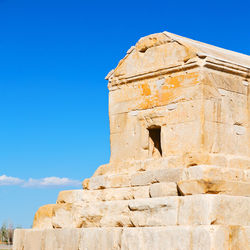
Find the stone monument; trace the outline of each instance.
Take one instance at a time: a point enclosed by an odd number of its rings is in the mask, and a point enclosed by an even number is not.
[[[83,181],[83,190],[60,191],[56,204],[42,206],[35,215],[33,229],[15,230],[14,243],[14,250],[93,250],[109,250],[113,249],[132,250],[207,250],[250,249],[250,90],[250,56],[244,55],[175,35],[168,32],[164,32],[144,37],[131,47],[115,69],[108,73],[110,133],[111,152],[110,163],[100,166],[92,177]]]

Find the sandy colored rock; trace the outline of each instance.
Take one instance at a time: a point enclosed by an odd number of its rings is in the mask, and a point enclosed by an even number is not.
[[[176,183],[172,182],[163,182],[161,183],[157,183],[150,185],[149,192],[150,197],[154,198],[155,197],[173,196],[177,196],[178,194],[177,187]]]
[[[52,228],[109,227],[129,227],[133,226],[140,227],[149,227],[175,225],[208,225],[212,224],[227,225],[250,225],[250,214],[248,211],[250,204],[250,197],[237,196],[217,195],[208,194],[208,195],[174,196],[126,200],[121,200],[84,202],[72,204],[70,209],[66,207],[56,210],[51,218],[47,218],[43,216],[37,218],[35,227],[47,229]]]
[[[131,180],[131,185],[134,186],[138,186],[147,185],[160,182],[176,182],[180,180],[185,179],[185,171],[182,169],[160,169],[162,170],[148,171],[132,175]]]
[[[250,226],[250,214],[249,209],[250,198],[248,197],[235,196],[221,195],[194,195],[182,197],[179,204],[178,224],[181,225],[241,225]]]
[[[248,237],[250,229],[249,227],[229,226],[223,226],[211,225],[209,226],[175,226],[147,228],[127,228],[123,229],[115,228],[101,228],[65,229],[29,230],[31,229],[24,230],[16,229],[14,237],[14,243],[13,250],[30,250],[39,249],[48,250],[54,249],[67,250],[85,250],[89,249],[102,250],[135,250],[139,249],[148,250],[154,249],[165,250],[179,249],[184,250],[215,250],[242,249],[249,250],[250,241]]]
[[[60,192],[56,204],[43,206],[36,212],[32,230],[15,230],[14,250],[63,250],[111,249],[134,250],[140,249],[221,250],[235,249],[246,250],[250,248],[250,196],[250,81],[249,75],[250,65],[250,56],[230,51],[175,35],[168,32],[163,32],[144,37],[128,50],[126,55],[107,76],[109,92],[110,145],[111,152],[110,162],[99,167],[92,177],[83,181],[83,190],[71,190]]]
[[[73,190],[61,191],[58,196],[57,201],[57,203],[79,203],[89,201],[87,202],[95,201],[99,201],[120,200],[127,200],[141,198],[149,198],[149,186],[143,186],[141,187],[117,188],[104,189],[98,190]]]
[[[198,180],[186,180],[178,182],[178,187],[180,191],[183,195],[204,194],[225,194],[239,196],[250,196],[250,183],[248,182],[242,182],[230,181],[211,179],[200,179]]]

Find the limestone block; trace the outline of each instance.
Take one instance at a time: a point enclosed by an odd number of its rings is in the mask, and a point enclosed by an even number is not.
[[[86,250],[90,249],[97,250],[101,250],[120,249],[121,239],[121,229],[117,228],[106,229],[96,228],[91,229],[70,229],[34,230],[36,229],[28,230],[15,230],[13,250],[35,250],[39,249],[48,250]]]
[[[158,198],[149,198],[143,199],[127,200],[85,203],[77,204],[71,207],[71,210],[61,209],[55,212],[49,222],[46,221],[44,216],[37,218],[36,228],[69,228],[92,227],[106,227],[155,226],[180,225],[193,225],[197,224],[204,225],[216,224],[233,225],[247,225],[250,221],[250,213],[247,211],[250,204],[250,198],[241,196],[235,197],[222,195],[218,196],[212,195],[193,195],[184,197],[176,196],[170,196]]]
[[[87,187],[84,187],[90,190],[94,190],[101,189],[110,188],[127,187],[131,186],[130,181],[130,176],[120,174],[122,175],[116,175],[106,176],[108,175],[100,176],[96,176],[89,179],[89,182]]]
[[[131,226],[131,222],[129,220],[129,212],[128,203],[127,199],[122,201],[109,201],[103,202],[83,203],[77,210],[77,212],[74,212],[77,227],[112,227]]]
[[[24,249],[25,239],[25,235],[27,231],[28,233],[28,229],[15,229],[14,233],[13,246],[13,250],[22,250]],[[35,230],[34,228],[33,230]]]
[[[235,226],[231,226],[230,229],[230,234],[229,236],[231,240],[231,249],[250,249],[250,228],[249,226],[245,227]]]
[[[179,101],[175,103],[174,102],[171,107],[169,103],[169,105],[161,107],[161,111],[160,111],[166,124],[176,124],[186,122],[191,122],[196,120],[200,118],[203,113],[202,112],[202,107],[203,101],[200,99],[196,100],[186,101],[183,102]],[[173,105],[174,103],[175,105],[174,107]]]
[[[68,227],[70,224],[70,227],[76,227],[75,220],[72,211],[75,212],[75,210],[74,206],[70,203],[67,203],[63,204],[52,204],[43,206],[39,208],[35,215],[33,223],[33,228],[57,228]]]
[[[109,172],[111,168],[111,164],[110,163],[108,164],[104,164],[99,166],[96,170],[93,176],[105,175],[105,174],[109,173]]]
[[[111,151],[111,162],[120,162],[122,158],[123,159],[132,160],[138,159],[136,160],[141,160],[143,155],[141,153],[142,149],[140,146],[139,134],[135,132],[137,131],[131,130],[133,131],[126,131],[122,133],[112,134],[110,135]],[[120,144],[121,145],[123,146],[121,148]]]
[[[71,208],[70,204],[49,204],[39,208],[34,217],[33,226],[35,228],[46,228],[51,227],[52,229],[52,223],[51,223],[53,216],[54,216],[56,211],[61,208],[64,207],[67,209]]]
[[[150,122],[150,119],[157,120],[157,123],[162,124],[166,123],[169,124],[176,124],[184,122],[189,122],[197,120],[202,114],[203,109],[202,107],[203,103],[203,99],[194,99],[196,100],[185,101],[177,100],[176,102],[172,102],[166,105],[160,106],[153,109],[147,109],[132,111],[127,114],[129,114],[131,118],[135,119],[137,117],[141,122],[145,122],[146,118],[146,122]],[[114,117],[124,115],[127,113],[123,113],[121,114],[114,115]],[[130,123],[132,122],[130,121],[126,121]]]
[[[20,229],[16,229],[14,233],[14,241],[13,250],[27,250],[42,249],[43,241],[43,235],[44,231],[43,230],[29,229],[24,230]]]
[[[235,229],[235,227],[216,226],[197,226],[193,227],[189,226],[169,226],[167,227],[145,228],[127,228],[123,230],[122,237],[122,249],[125,250],[139,249],[148,250],[154,249],[161,250],[170,250],[174,249],[183,250],[212,250],[245,249],[249,249],[250,242],[248,238],[249,236],[249,227],[237,227],[238,234],[232,233]]]
[[[215,250],[241,249],[248,250],[250,245],[250,227],[228,226],[209,225],[207,226],[178,226],[156,227],[134,228],[95,228],[73,229],[49,229],[45,230],[17,229],[14,234],[14,243],[13,250],[33,250],[37,249],[50,250],[108,250],[112,249],[117,250],[136,250],[140,249],[147,250],[155,249],[160,250],[170,250],[174,249],[183,250]]]
[[[83,189],[89,189],[89,180],[91,179],[87,178],[83,180],[85,181],[82,182],[82,185]]]
[[[227,167],[227,159],[226,155],[222,154],[209,154],[209,161],[206,163],[209,164],[219,166]]]
[[[178,187],[180,191],[183,195],[204,194],[223,194],[239,196],[250,196],[250,183],[248,182],[229,181],[212,179],[200,179],[196,180],[186,180],[178,182]]]
[[[250,183],[250,168],[249,170],[245,170],[244,173],[244,181]]]
[[[76,219],[78,215],[78,208],[75,204],[65,203],[67,204],[62,204],[63,206],[54,211],[54,215],[51,219],[51,224],[53,228],[65,228],[70,227],[72,228],[77,227],[77,219]],[[40,227],[35,227],[38,228]]]
[[[185,167],[184,160],[189,163],[195,161],[195,163],[200,162],[202,162],[199,164],[201,164],[207,163],[207,159],[205,162],[202,158],[201,161],[198,161],[200,154],[196,154],[195,159],[187,159],[187,160],[181,155],[172,156],[156,158],[146,158],[142,160],[135,160],[119,162],[115,162],[111,163],[105,172],[104,171],[100,171],[99,173],[93,175],[95,178],[95,176],[104,175],[109,175],[109,176],[113,175],[122,174],[131,175],[135,173],[138,173],[150,170],[162,169],[171,168],[183,168]],[[191,157],[195,158],[193,156],[194,154],[193,153]],[[88,187],[88,184],[84,186]],[[211,164],[211,162],[208,163]]]
[[[150,185],[149,191],[150,197],[154,198],[155,197],[173,196],[177,196],[178,194],[177,190],[177,186],[175,182],[163,182],[161,183],[157,183]]]
[[[186,174],[183,168],[167,168],[165,169],[158,169],[150,171],[140,171],[132,175],[126,174],[96,176],[93,177],[88,180],[88,186],[85,186],[85,188],[91,190],[95,190],[109,188],[117,188],[135,186],[145,186],[153,183],[162,182],[176,182],[180,180],[186,179]]]
[[[44,250],[50,249],[57,250],[55,249],[66,250],[78,250],[79,244],[79,239],[81,238],[80,233],[82,233],[78,230],[74,229],[63,228],[65,229],[48,230],[44,230],[43,233],[43,238],[41,242],[40,243]],[[41,249],[39,248],[32,248],[35,249]]]
[[[129,187],[130,185],[130,176],[121,174],[120,175],[118,174],[119,175],[103,176],[96,176],[89,179],[88,184],[85,188],[92,190],[102,189],[107,188]]]
[[[106,229],[98,228],[89,228],[80,231],[80,236],[79,245],[77,250],[117,250],[121,249],[121,240],[122,230],[118,228],[104,228]],[[71,248],[68,249],[71,250]]]
[[[183,163],[181,157],[175,156],[171,156],[173,157],[163,157],[156,159],[158,158],[153,158],[142,161],[141,162],[141,167],[135,172],[152,171],[157,170],[157,169],[176,168],[184,168]],[[142,170],[144,171],[141,171]]]
[[[211,122],[209,122],[205,121],[204,126],[204,149],[209,153],[220,153],[229,154],[248,157],[249,153],[249,149],[246,145],[250,144],[249,143],[248,139],[248,135],[246,131],[242,134],[238,133],[235,125],[229,125],[221,123]]]
[[[155,249],[160,250],[170,250],[174,249],[183,250],[187,250],[192,249],[191,227],[186,227],[178,226],[180,227],[172,226],[174,227],[168,226],[169,227],[139,228],[127,228],[123,230],[121,242],[122,242],[121,249],[124,250],[134,250],[138,249],[149,250]]]
[[[193,250],[209,250],[214,249],[218,250],[231,249],[230,247],[231,243],[230,234],[230,229],[226,227],[220,226],[197,226],[192,229],[192,242]],[[247,244],[246,240],[244,243]]]
[[[250,169],[250,158],[248,157],[249,158],[245,157],[246,158],[240,157],[234,157],[230,159],[229,160],[229,164],[228,164],[230,168],[235,168],[246,169]]]
[[[247,197],[237,197],[221,195],[220,196],[210,195],[195,195],[183,197],[172,196],[161,198],[153,198],[122,201],[94,202],[91,206],[88,204],[83,205],[79,211],[78,209],[78,220],[77,227],[109,227],[146,226],[188,225],[193,225],[197,224],[202,225],[218,224],[227,225],[249,225],[250,221],[250,214],[248,210],[250,203],[250,199]]]
[[[106,176],[95,176],[97,177],[93,177],[88,180],[88,186],[85,186],[85,188],[92,189],[102,189],[107,187],[107,182],[108,177]]]
[[[250,226],[250,214],[249,210],[250,202],[250,198],[248,197],[235,196],[219,195],[193,195],[180,198],[179,212],[178,217],[178,224],[181,225],[241,225]]]
[[[203,74],[204,78],[203,82],[208,85],[214,86],[215,88],[233,92],[244,95],[247,95],[247,86],[243,85],[242,83],[242,79],[240,76],[234,75],[230,75],[224,74],[221,72],[217,72],[213,71],[213,72],[206,70],[202,72],[204,73]]]
[[[137,187],[133,187],[115,188],[111,188],[95,190],[76,190],[64,191],[60,192],[58,198],[57,202],[60,203],[75,203],[88,202],[101,201],[122,200],[127,200],[141,198],[149,198],[149,186],[139,186]]]
[[[146,42],[147,37],[142,38],[136,45],[134,51],[126,57],[126,60],[122,60],[119,64],[115,71],[114,76],[117,77],[125,76],[127,77],[148,72],[155,71],[156,68],[162,68],[174,65],[179,63],[185,60],[185,61],[193,57],[195,57],[195,53],[190,47],[186,47],[179,43],[173,40],[170,42],[163,41],[167,39],[165,35],[159,34],[154,34],[154,36],[159,35],[163,36],[163,39],[157,39],[157,43],[152,46],[152,41],[155,41],[155,39],[149,40]]]
[[[150,196],[149,190],[149,186],[144,186],[146,187],[132,187],[133,191],[134,190],[133,194],[133,198],[136,199],[145,198],[149,198]]]
[[[92,201],[103,199],[99,197],[101,196],[101,192],[97,192],[93,193],[92,190],[64,190],[66,191],[61,191],[58,195],[57,200],[57,204],[64,203],[77,203],[85,201],[89,201],[94,200]]]
[[[200,166],[189,167],[187,170],[187,178],[193,180],[205,179],[209,179],[213,180],[214,179],[219,180],[223,180],[230,181],[228,180],[239,181],[243,181],[244,179],[244,172],[240,169],[232,169],[220,167],[209,165],[198,165]]]
[[[129,201],[128,206],[130,210],[130,219],[133,226],[138,227],[152,226],[173,225],[177,225],[178,208],[179,198],[173,196],[171,197],[167,197],[163,199],[162,198],[146,199],[141,199]]]
[[[160,78],[156,77],[149,79],[136,81],[136,82],[127,85],[123,85],[116,89],[110,92],[109,97],[110,115],[125,113],[133,111],[143,110],[166,105],[182,101],[187,101],[201,99],[202,97],[202,86],[200,83],[200,72],[194,71],[189,71],[184,73],[183,72],[171,75],[171,77],[162,75]]]
[[[162,147],[166,150],[164,151],[163,152],[163,156],[176,155],[182,155],[186,153],[190,153],[200,151],[201,145],[201,123],[198,119],[197,121],[177,124],[173,125],[168,125],[168,124],[164,127],[162,128],[163,138],[163,145]],[[189,132],[192,131],[192,133]]]
[[[166,44],[167,43],[171,42],[171,39],[167,38],[169,37],[162,33],[158,33],[156,34],[155,34],[140,38],[138,42],[136,43],[135,48],[137,50],[140,52],[146,52],[146,50],[150,48],[155,47]]]
[[[133,131],[136,129],[137,121],[138,123],[137,113],[129,113],[125,112],[127,113],[120,113],[113,115],[110,116],[110,133],[112,134],[117,133],[121,133],[125,131]]]
[[[248,122],[247,107],[247,96],[233,92],[224,90],[223,91],[219,89],[220,94],[221,94],[220,98],[216,98],[205,100],[204,105],[204,109],[205,119],[206,121],[223,123],[231,125],[236,124],[238,124],[242,126],[247,126]]]
[[[161,164],[159,164],[159,168],[179,168],[183,167],[184,168],[185,166],[182,156],[169,156],[165,158],[165,162],[166,162],[163,166],[162,162]],[[149,168],[147,169],[151,169],[155,168],[154,169],[158,168],[158,167],[155,163],[156,166],[154,166],[154,164],[150,164]],[[161,165],[162,163],[162,167]]]
[[[137,186],[148,185],[153,183],[164,182],[176,182],[180,180],[182,180],[186,178],[184,169],[182,168],[175,168],[171,169],[162,169],[151,171],[147,171],[140,173],[135,174],[131,176],[131,185],[133,186]]]
[[[119,188],[120,187],[127,187],[131,186],[131,177],[127,175],[122,175],[123,174],[119,175],[116,175],[110,176],[109,181],[109,187]]]

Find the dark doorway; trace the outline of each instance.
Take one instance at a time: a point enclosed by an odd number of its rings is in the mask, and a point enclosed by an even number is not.
[[[148,128],[149,134],[149,138],[150,142],[149,149],[152,155],[152,156],[157,157],[157,156],[160,157],[162,156],[161,138],[161,127],[159,126],[156,126]]]

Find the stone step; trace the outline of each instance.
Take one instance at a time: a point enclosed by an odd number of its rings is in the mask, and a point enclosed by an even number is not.
[[[123,188],[114,188],[94,190],[73,190],[61,191],[58,196],[57,201],[58,204],[63,203],[72,203],[76,204],[84,202],[106,201],[117,200],[129,200],[141,198],[159,197],[168,196],[176,196],[178,195],[176,183],[172,182],[164,182],[160,183],[157,183],[146,186],[131,187]]]
[[[250,197],[206,194],[207,195],[173,196],[158,198],[150,198],[130,200],[125,200],[98,202],[84,202],[80,204],[62,204],[48,205],[40,208],[37,212],[34,219],[34,228],[66,228],[71,227],[75,228],[86,227],[140,227],[178,225],[250,225]]]
[[[154,183],[165,182],[179,182],[185,180],[208,179],[212,179],[230,181],[234,181],[249,182],[249,172],[245,170],[239,169],[232,169],[209,165],[200,165],[187,168],[174,168],[158,169],[150,171],[144,171],[135,173],[131,175],[120,174],[114,175],[105,175],[95,176],[89,179],[84,180],[83,185],[84,189],[90,190],[94,190],[112,188],[130,187],[143,186],[149,185]]]
[[[14,235],[14,243],[13,250],[34,250],[38,249],[49,250],[85,250],[89,249],[94,250],[137,250],[141,249],[146,250],[174,250],[227,250],[231,249],[250,250],[250,227],[238,226],[223,226],[213,225],[203,226],[197,225],[195,226],[177,226],[155,227],[133,228],[92,228],[70,229],[48,229],[44,230],[30,229],[16,229]]]
[[[242,182],[230,181],[211,179],[199,179],[197,180],[186,180],[178,182],[178,188],[179,192],[183,195],[205,194],[224,194],[236,196],[250,196],[250,183],[248,182]]]

